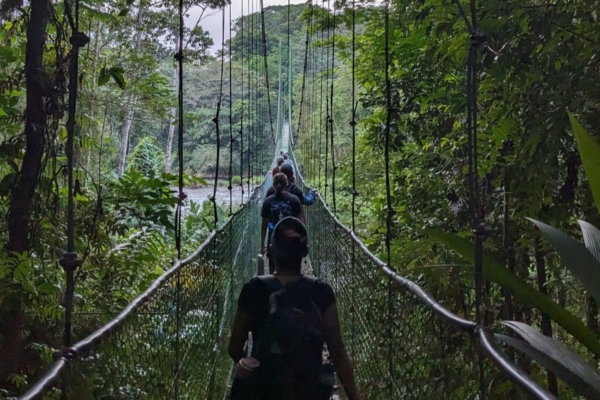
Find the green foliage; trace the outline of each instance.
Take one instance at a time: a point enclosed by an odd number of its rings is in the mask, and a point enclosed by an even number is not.
[[[600,145],[595,139],[590,136],[573,115],[569,112],[569,117],[577,143],[577,148],[581,157],[584,168],[595,200],[596,206],[600,213],[600,159],[597,154],[600,154]]]
[[[173,208],[177,201],[170,188],[170,176],[166,175],[156,178],[145,177],[142,173],[131,168],[120,178],[111,184],[112,192],[111,202],[118,217],[119,223],[114,227],[118,230],[125,228],[151,226],[163,226],[169,229],[174,229]]]
[[[164,152],[159,147],[156,138],[152,137],[143,137],[136,146],[131,156],[131,166],[147,178],[154,178],[160,176],[165,158]]]
[[[536,308],[549,316],[568,332],[576,338],[595,354],[600,355],[600,345],[597,334],[583,324],[581,320],[543,294],[530,286],[524,281],[513,274],[510,270],[506,269],[503,262],[495,257],[488,251],[484,251],[483,260],[483,273],[486,279],[498,284],[507,289],[522,303]],[[427,234],[447,245],[470,263],[474,263],[474,245],[467,239],[435,230],[427,230]]]
[[[108,82],[111,77],[120,89],[125,89],[125,80],[123,76],[124,69],[120,67],[112,67],[108,69],[106,68],[102,68],[98,77],[98,86],[103,86]]]

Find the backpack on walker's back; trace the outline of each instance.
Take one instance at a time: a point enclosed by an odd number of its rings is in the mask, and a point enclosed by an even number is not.
[[[299,282],[284,286],[273,276],[264,276],[259,278],[268,290],[270,307],[269,315],[260,331],[260,335],[253,349],[253,356],[260,361],[260,367],[259,374],[262,379],[276,383],[296,385],[300,382],[318,384],[320,371],[322,363],[322,353],[324,342],[323,323],[320,311],[311,296],[317,278],[302,277]]]
[[[285,196],[283,199],[279,199],[275,198],[271,205],[270,211],[268,228],[271,232],[277,223],[284,218],[287,217],[293,216],[292,208],[288,200]]]

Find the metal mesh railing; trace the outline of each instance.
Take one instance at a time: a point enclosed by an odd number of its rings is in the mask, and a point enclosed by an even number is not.
[[[329,283],[335,291],[345,344],[354,363],[358,387],[363,391],[365,399],[491,399],[522,398],[554,399],[514,364],[494,342],[492,332],[472,322],[462,319],[444,308],[426,293],[419,285],[399,275],[370,252],[354,234],[340,223],[319,196],[313,205],[305,208],[310,244],[310,253],[314,274]],[[297,185],[308,192],[295,158]]]
[[[256,273],[255,257],[259,249],[260,207],[267,188],[271,185],[271,177],[269,173],[263,185],[255,190],[250,199],[223,227],[213,232],[195,253],[165,273],[119,315],[102,328],[63,352],[60,358],[51,369],[22,399],[45,398],[58,398],[61,394],[69,399],[222,399],[229,381],[232,364],[226,351],[238,295],[243,284]]]
[[[259,247],[260,207],[272,178],[268,173],[265,183],[254,192],[248,203],[221,228],[213,233],[194,254],[168,271],[112,321],[72,347],[66,349],[52,368],[22,399],[45,398],[92,399],[222,399],[227,389],[232,367],[226,349],[237,298],[242,286],[255,272],[255,256]],[[336,292],[346,346],[355,364],[357,383],[367,399],[459,399],[552,398],[512,363],[494,344],[491,332],[446,310],[416,284],[398,275],[368,250],[355,235],[342,225],[320,199],[306,209],[314,274],[328,282]],[[285,151],[287,142],[282,138],[277,147]],[[304,189],[304,182],[298,170],[297,184]]]

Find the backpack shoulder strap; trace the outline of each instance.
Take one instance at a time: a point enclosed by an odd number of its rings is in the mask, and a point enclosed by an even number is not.
[[[267,290],[269,294],[275,293],[283,287],[281,283],[275,276],[271,275],[262,275],[264,276],[259,276],[257,277],[262,283]]]

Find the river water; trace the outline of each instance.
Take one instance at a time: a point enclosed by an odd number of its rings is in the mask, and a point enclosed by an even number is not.
[[[201,204],[206,200],[213,196],[213,185],[200,188],[184,188],[184,192],[187,194],[187,198],[191,201]],[[230,193],[226,186],[217,186],[216,199],[218,205],[229,205],[230,197]],[[232,201],[234,205],[242,203],[242,189],[239,185],[235,185],[232,189],[231,193]],[[244,187],[244,202],[248,199],[247,187]]]

